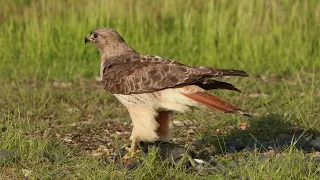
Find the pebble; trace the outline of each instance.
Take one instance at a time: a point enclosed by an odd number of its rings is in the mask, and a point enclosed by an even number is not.
[[[260,142],[256,140],[253,140],[247,145],[247,149],[250,151],[252,151],[256,149],[263,149],[267,150],[267,147],[265,146],[269,146],[265,144],[267,143]]]
[[[70,113],[74,113],[79,111],[79,109],[77,108],[67,108],[66,111]]]
[[[246,147],[245,146],[242,142],[241,140],[230,140],[226,142],[226,151],[229,152],[237,152],[242,150]]]
[[[285,136],[275,141],[276,146],[278,147],[280,146],[291,145],[291,144],[298,148],[310,148],[311,146],[310,147],[310,142],[303,136],[299,137],[301,136],[296,135],[292,136],[288,135],[285,135]]]
[[[189,126],[195,124],[193,122],[189,120],[185,120],[184,123],[184,124]]]
[[[194,134],[196,132],[192,129],[188,129],[190,130],[187,130],[187,134]]]
[[[72,85],[72,83],[70,82],[53,82],[53,86],[64,88],[71,87]]]
[[[176,120],[175,119],[172,123],[174,124],[172,125],[179,127],[184,126],[184,122]]]
[[[27,169],[23,169],[21,170],[23,174],[27,179],[32,173],[32,170]]]
[[[317,151],[320,151],[320,137],[317,137],[316,139],[311,142],[312,147]]]
[[[70,137],[65,137],[61,140],[63,140],[67,142],[72,142],[72,138]]]

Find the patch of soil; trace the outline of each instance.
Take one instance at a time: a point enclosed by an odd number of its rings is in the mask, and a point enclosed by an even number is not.
[[[106,120],[104,121],[85,121],[81,122],[73,123],[69,125],[71,130],[65,134],[55,134],[57,138],[58,138],[65,142],[69,146],[74,147],[78,147],[81,149],[81,153],[87,153],[95,155],[101,155],[107,153],[113,152],[116,145],[115,142],[123,143],[124,142],[129,142],[129,138],[131,134],[131,125],[125,122],[117,120]]]

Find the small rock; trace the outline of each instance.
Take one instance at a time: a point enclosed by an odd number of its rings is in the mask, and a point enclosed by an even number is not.
[[[179,127],[184,126],[184,122],[176,120],[175,119],[172,123],[174,124],[172,125]]]
[[[77,108],[67,108],[66,111],[70,113],[74,113],[80,110]]]
[[[67,142],[72,142],[72,138],[70,137],[65,137],[61,140],[63,140]]]
[[[247,149],[250,151],[252,151],[256,149],[260,150],[261,149],[267,149],[263,143],[256,140],[252,140],[247,146]]]
[[[249,150],[254,150],[256,149],[262,152],[267,152],[271,151],[276,150],[280,147],[282,147],[276,142],[278,141],[273,141],[263,142],[253,141],[248,144],[247,148],[249,148]]]
[[[320,137],[317,137],[316,139],[311,142],[312,147],[317,151],[320,151]]]
[[[226,151],[229,152],[237,152],[243,150],[245,147],[241,141],[239,140],[230,140],[226,142]]]
[[[185,120],[184,123],[184,124],[189,126],[195,124],[193,122],[189,120]]]
[[[118,135],[122,135],[123,133],[119,131],[114,132]]]
[[[196,132],[192,129],[189,129],[189,131],[188,129],[186,133],[189,134],[194,134]]]
[[[72,83],[70,82],[53,82],[53,86],[64,88],[71,87]]]
[[[22,172],[25,177],[29,177],[31,175],[32,171],[33,170],[23,169],[22,168]]]
[[[285,136],[281,138],[276,141],[276,147],[278,148],[282,146],[291,145],[291,144],[298,148],[302,149],[306,148],[310,148],[311,146],[310,142],[303,136],[293,135],[295,136],[286,135]]]

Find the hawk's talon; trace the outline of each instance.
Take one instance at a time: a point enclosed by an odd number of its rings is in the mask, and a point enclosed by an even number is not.
[[[130,147],[128,146],[124,146],[120,148],[128,152],[130,151]]]
[[[140,150],[131,151],[131,150],[130,148],[126,155],[122,157],[124,160],[129,159],[135,158],[133,157],[142,151]]]
[[[137,146],[137,140],[136,138],[132,138],[134,139],[132,140],[130,148],[129,147],[125,147],[126,152],[127,151],[126,155],[122,157],[123,160],[123,164],[126,166],[130,165],[132,162],[134,158],[134,156],[140,152],[142,151],[138,149]]]
[[[128,152],[127,152],[125,156],[122,157],[122,162],[125,167],[129,167],[133,165],[136,161],[134,160],[136,155],[140,152],[142,151],[140,150],[136,150],[132,151],[131,149],[131,147]]]

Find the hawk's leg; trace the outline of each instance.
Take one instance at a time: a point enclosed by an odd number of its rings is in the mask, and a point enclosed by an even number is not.
[[[131,146],[130,147],[128,151],[128,153],[134,155],[137,151],[137,142],[138,142],[137,138],[132,138]]]
[[[171,111],[161,111],[157,117],[156,116],[156,121],[159,125],[158,130],[157,128],[157,133],[160,141],[168,142],[170,139],[170,130],[171,122],[170,117],[172,113]]]
[[[138,142],[137,138],[132,138],[132,140],[130,148],[128,148],[128,152],[127,153],[123,158],[125,161],[128,160],[132,159],[139,151],[137,148],[137,142]]]
[[[127,106],[130,115],[133,122],[133,128],[132,133],[130,138],[132,142],[129,150],[127,154],[124,158],[125,159],[129,159],[133,157],[140,151],[136,150],[138,149],[137,145],[138,141],[153,142],[159,139],[159,135],[157,134],[157,130],[159,126],[159,122],[158,124],[155,118],[159,115],[158,114],[155,109],[146,107],[145,106],[141,107]],[[167,135],[167,132],[164,132],[165,135]]]

